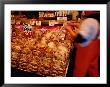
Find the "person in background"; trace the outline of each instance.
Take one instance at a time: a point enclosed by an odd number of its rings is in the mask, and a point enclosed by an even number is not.
[[[69,22],[64,23],[64,28],[70,33],[74,40],[76,51],[75,57],[75,61],[73,71],[73,76],[76,77],[83,77],[89,75],[87,76],[94,77],[98,77],[99,75],[99,70],[98,72],[99,67],[98,64],[100,53],[100,42],[99,35],[100,29],[99,31],[100,27],[100,15],[98,14],[91,14],[93,15],[89,15],[86,19],[83,20],[81,24],[80,24]],[[71,30],[75,27],[77,27],[80,29],[76,31],[73,31]]]

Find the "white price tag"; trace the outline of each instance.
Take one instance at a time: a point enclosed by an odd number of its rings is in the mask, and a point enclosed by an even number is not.
[[[36,25],[40,26],[41,25],[41,21],[36,21]]]
[[[55,22],[53,21],[49,21],[49,26],[54,26]]]

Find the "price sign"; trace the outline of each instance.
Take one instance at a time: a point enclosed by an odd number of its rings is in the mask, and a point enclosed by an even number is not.
[[[36,21],[36,25],[39,26],[41,26],[41,21]]]
[[[49,21],[49,26],[54,26],[55,21]]]

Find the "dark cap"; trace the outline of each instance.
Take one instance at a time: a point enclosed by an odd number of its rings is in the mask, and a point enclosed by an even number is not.
[[[91,14],[87,16],[84,17],[90,18],[94,18],[95,19],[100,23],[100,14],[98,13],[94,13],[96,14]]]

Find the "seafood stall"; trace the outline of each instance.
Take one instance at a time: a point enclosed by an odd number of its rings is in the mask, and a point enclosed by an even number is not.
[[[68,32],[64,29],[63,24],[65,21],[69,21],[72,20],[71,14],[69,12],[67,16],[65,11],[64,13],[53,11],[49,13],[50,12],[43,11],[45,12],[38,12],[39,14],[37,18],[26,18],[25,14],[19,17],[12,15],[11,22],[11,62],[11,67],[19,70],[27,72],[32,73],[46,77],[48,76],[57,77],[59,76],[64,77],[66,76],[70,60],[70,56],[71,50],[73,47],[73,40]]]

